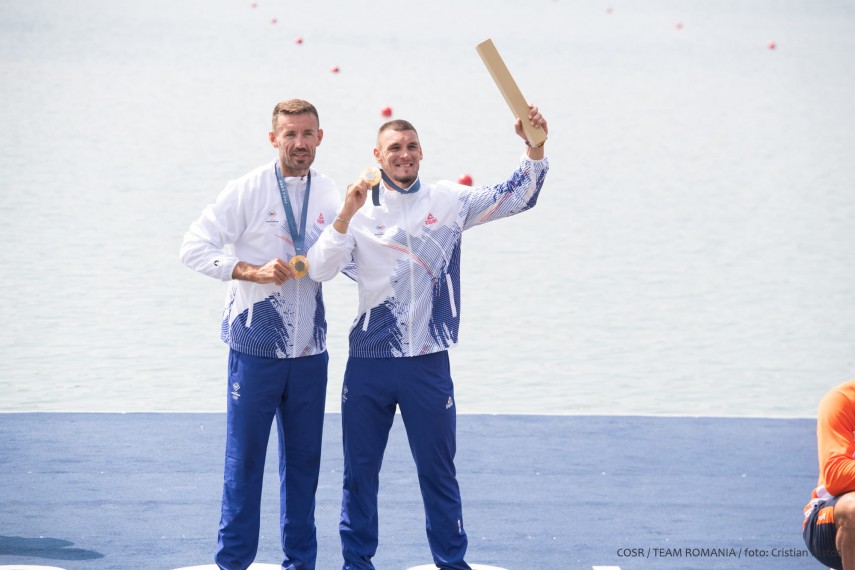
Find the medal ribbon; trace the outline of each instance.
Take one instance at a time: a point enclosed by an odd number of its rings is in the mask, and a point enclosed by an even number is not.
[[[290,234],[291,235],[296,255],[305,255],[305,234],[306,222],[308,215],[308,208],[311,185],[311,172],[309,171],[307,175],[307,181],[302,210],[302,218],[298,229],[288,194],[284,176],[277,161],[275,168],[278,183],[282,199]]]
[[[394,183],[382,169],[380,169],[382,180],[386,186],[402,194],[411,194],[420,190],[420,180],[417,178],[413,185],[411,185],[409,189],[402,189]],[[372,201],[375,206],[379,206],[379,184],[372,187]]]

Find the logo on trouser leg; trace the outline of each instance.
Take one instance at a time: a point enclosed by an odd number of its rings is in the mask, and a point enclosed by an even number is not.
[[[834,524],[834,506],[830,507],[825,507],[821,509],[816,520],[816,524]]]
[[[239,391],[240,387],[239,383],[236,382],[232,384],[232,389],[231,395],[232,399],[236,401],[239,399],[240,395]]]
[[[447,410],[454,406],[454,403],[451,397],[449,397],[445,407]]]
[[[463,535],[463,531],[461,518],[457,520],[458,526],[458,531],[459,535]]]
[[[347,401],[348,395],[347,397],[348,392],[348,389],[346,385],[344,385],[342,392],[342,403],[344,403]]]

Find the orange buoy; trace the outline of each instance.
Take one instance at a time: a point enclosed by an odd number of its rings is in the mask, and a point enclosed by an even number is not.
[[[457,183],[462,185],[471,186],[473,182],[472,177],[468,174],[464,173],[459,176]]]
[[[392,108],[388,106],[385,106],[381,111],[381,115],[384,117],[391,117],[393,113]]]
[[[339,73],[340,69],[339,66],[335,65],[333,65],[330,69],[331,72],[334,73]]]

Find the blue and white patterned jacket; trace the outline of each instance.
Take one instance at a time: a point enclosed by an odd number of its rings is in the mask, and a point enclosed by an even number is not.
[[[506,182],[493,186],[471,187],[444,181],[433,184],[422,184],[418,191],[405,194],[380,186],[380,205],[375,207],[371,196],[351,220],[346,234],[339,233],[331,226],[326,228],[309,254],[311,278],[318,281],[330,280],[354,261],[359,295],[358,315],[350,330],[350,356],[380,358],[417,356],[445,350],[457,344],[460,318],[460,259],[462,232],[476,225],[517,214],[535,205],[548,168],[548,160],[532,160],[524,155],[519,167]]]
[[[274,161],[228,183],[214,203],[208,206],[185,234],[180,253],[181,261],[192,269],[229,283],[221,327],[221,337],[234,351],[270,358],[290,358],[315,355],[326,350],[326,323],[321,284],[307,277],[287,281],[280,286],[230,279],[234,268],[240,260],[255,265],[262,265],[276,258],[288,261],[295,253],[276,177]],[[335,182],[312,169],[308,214],[306,226],[305,248],[311,247],[325,228],[333,224],[341,198]],[[298,221],[301,214],[306,181],[295,177],[288,177],[286,184]]]

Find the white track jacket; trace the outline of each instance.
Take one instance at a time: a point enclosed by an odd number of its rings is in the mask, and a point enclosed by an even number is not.
[[[379,206],[375,206],[371,196],[351,220],[346,234],[339,233],[331,226],[326,228],[309,254],[311,278],[318,281],[329,280],[342,270],[357,280],[359,299],[358,313],[350,332],[350,356],[374,358],[411,357],[445,350],[457,344],[460,318],[460,258],[462,231],[476,225],[517,214],[535,205],[548,168],[547,159],[535,161],[524,155],[518,168],[506,182],[493,186],[469,187],[446,181],[422,185],[417,192],[405,194],[380,186]],[[355,277],[346,267],[351,261],[355,263]]]
[[[221,338],[234,350],[251,355],[272,358],[290,358],[315,355],[326,350],[326,323],[321,284],[306,276],[300,279],[288,280],[281,286],[232,280],[232,271],[239,261],[261,266],[275,258],[288,261],[295,253],[275,172],[276,161],[272,161],[240,178],[229,182],[213,204],[208,206],[185,234],[180,253],[181,261],[191,269],[229,283],[221,327]],[[333,180],[312,169],[305,241],[305,248],[311,247],[325,228],[333,224],[341,197]],[[306,180],[296,177],[287,177],[286,184],[298,225],[301,217]]]

